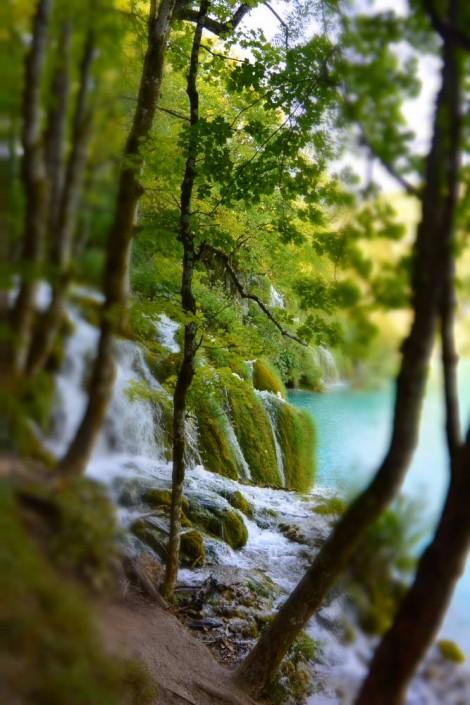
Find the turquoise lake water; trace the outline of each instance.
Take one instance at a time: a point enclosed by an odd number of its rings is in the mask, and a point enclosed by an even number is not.
[[[310,412],[315,420],[318,434],[317,469],[317,485],[337,489],[342,495],[350,496],[365,486],[380,462],[388,444],[393,404],[393,385],[377,390],[358,390],[338,386],[322,394],[299,391],[289,393],[289,399],[293,404]],[[447,487],[448,475],[440,384],[438,373],[432,370],[423,410],[419,445],[403,487],[404,494],[419,500],[421,515],[430,535],[437,520]],[[456,640],[470,657],[470,561],[466,571],[459,583],[451,606],[441,631],[441,636]],[[462,421],[465,428],[470,420],[470,360],[466,359],[460,366],[459,385],[461,400]]]

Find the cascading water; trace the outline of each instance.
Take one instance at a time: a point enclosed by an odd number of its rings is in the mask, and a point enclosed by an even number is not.
[[[320,345],[315,348],[315,355],[316,363],[321,371],[322,373],[322,381],[324,385],[328,387],[338,385],[340,382],[340,377],[335,358],[332,352],[327,347]]]
[[[274,394],[270,392],[256,390],[256,394],[260,399],[267,413],[270,422],[272,433],[277,463],[277,467],[281,481],[282,487],[286,487],[287,483],[286,480],[283,455],[279,438],[277,411],[277,405],[285,402]]]
[[[188,427],[190,466],[187,472],[186,493],[228,507],[227,497],[236,490],[242,491],[252,506],[255,520],[245,518],[249,539],[243,549],[236,551],[217,539],[206,538],[206,551],[210,564],[202,569],[180,572],[185,581],[196,581],[223,568],[242,570],[249,574],[256,571],[266,573],[284,592],[289,592],[301,576],[318,545],[330,528],[326,517],[313,513],[319,495],[314,492],[306,499],[294,493],[243,484],[209,472],[199,465],[196,428],[192,424]],[[138,345],[129,341],[118,341],[117,346],[117,380],[105,427],[87,472],[116,491],[119,482],[137,479],[142,485],[170,488],[171,466],[167,460],[161,421],[161,409],[152,396],[167,394],[153,376]],[[354,692],[364,675],[371,648],[369,640],[359,634],[354,646],[343,644],[334,632],[334,625],[344,618],[343,604],[336,599],[323,609],[307,630],[321,645],[321,663],[315,666],[315,676],[323,681],[322,690],[309,698],[308,705],[350,705]],[[65,364],[57,379],[57,400],[54,418],[55,431],[49,440],[49,447],[58,454],[62,453],[73,436],[85,408],[87,373],[94,356],[98,335],[97,330],[81,318],[77,310],[73,308],[69,314],[75,328],[67,343]],[[442,699],[442,694],[431,688],[423,678],[417,678],[410,692],[406,705],[457,705],[458,699]],[[277,434],[276,407],[285,402],[268,392],[257,392],[271,421],[280,472],[283,468],[282,454]],[[227,432],[244,480],[250,480],[250,473],[229,418]],[[306,544],[291,541],[279,531],[283,523],[296,524],[306,538]],[[166,324],[166,331],[173,331],[165,339],[167,348],[177,345],[174,339],[176,328]],[[136,384],[148,388],[153,394],[129,393]],[[127,513],[120,514],[124,524],[133,518]],[[466,701],[467,690],[459,702]]]
[[[272,284],[270,287],[270,306],[274,308],[285,308],[285,302],[284,297]]]

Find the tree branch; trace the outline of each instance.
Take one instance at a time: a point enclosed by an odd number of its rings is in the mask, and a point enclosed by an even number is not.
[[[241,282],[231,262],[231,257],[221,250],[210,245],[206,244],[204,249],[223,262],[225,268],[233,282],[237,291],[241,298],[255,302],[267,317],[275,326],[283,336],[292,340],[305,347],[308,347],[307,343],[294,334],[285,329],[277,319],[273,315],[268,307],[258,296],[247,291]]]
[[[443,20],[439,15],[434,0],[423,0],[425,10],[430,20],[431,24],[434,29],[440,36],[444,40],[449,40],[454,42],[467,51],[470,52],[470,36],[447,20]]]
[[[246,15],[253,7],[242,3],[233,14],[231,19],[226,22],[222,22],[206,16],[203,28],[218,36],[222,36],[236,29]],[[176,9],[174,17],[180,20],[186,20],[192,22],[197,22],[199,14],[198,11],[188,8],[183,0]]]
[[[372,155],[376,157],[388,173],[400,184],[407,194],[415,197],[420,198],[420,190],[414,186],[402,175],[397,170],[393,164],[384,158],[369,139],[362,124],[357,122],[360,132],[360,138],[362,143],[369,151]]]

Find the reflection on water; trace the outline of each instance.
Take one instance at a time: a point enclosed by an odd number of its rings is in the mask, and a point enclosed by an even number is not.
[[[366,391],[340,387],[323,394],[295,391],[290,393],[289,398],[292,403],[309,411],[315,419],[318,433],[318,485],[332,487],[349,496],[364,486],[381,460],[389,439],[393,397],[393,386],[389,385],[383,389]],[[423,518],[431,529],[437,519],[446,491],[448,478],[445,444],[444,424],[439,375],[433,369],[424,405],[418,447],[404,485],[405,493],[420,500],[422,506]],[[470,657],[470,565],[460,582],[443,629],[443,635],[458,640]],[[468,423],[470,414],[470,359],[460,364],[459,383],[463,424]]]

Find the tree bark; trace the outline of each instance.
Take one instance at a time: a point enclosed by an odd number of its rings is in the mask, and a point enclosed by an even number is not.
[[[80,71],[80,83],[74,115],[72,134],[72,143],[57,213],[57,203],[51,203],[52,247],[51,258],[54,269],[51,302],[39,329],[36,333],[30,352],[27,368],[28,374],[32,376],[42,369],[50,354],[63,316],[66,299],[71,252],[76,225],[91,129],[91,109],[89,105],[89,99],[92,83],[92,64],[96,52],[94,33],[90,31],[86,41]]]
[[[166,600],[172,600],[177,578],[180,546],[181,516],[185,471],[185,453],[186,447],[185,428],[187,397],[194,375],[194,364],[197,351],[197,325],[195,320],[185,323],[184,334],[183,358],[179,370],[174,394],[173,425],[173,450],[172,493],[170,513],[170,529],[163,594]],[[199,97],[197,87],[197,80],[201,40],[205,21],[210,4],[209,0],[201,0],[193,41],[187,81],[187,92],[190,108],[190,128],[187,157],[181,189],[180,207],[181,211],[178,238],[183,246],[183,262],[181,292],[182,309],[190,319],[194,319],[197,309],[196,303],[192,288],[192,283],[196,258],[194,235],[191,228],[191,207],[193,191],[196,175],[196,162],[198,147],[196,128],[199,118]]]
[[[408,685],[420,662],[435,638],[453,593],[457,581],[464,569],[470,543],[470,517],[468,513],[470,498],[470,441],[461,446],[457,375],[457,356],[454,336],[455,280],[455,263],[450,250],[446,261],[441,308],[441,343],[446,419],[445,423],[450,473],[450,485],[439,523],[432,542],[421,557],[413,584],[407,593],[390,628],[383,638],[372,660],[369,671],[356,700],[356,705],[401,705],[404,701]],[[459,61],[454,47],[446,39],[444,53],[444,72],[448,72],[449,92],[449,120],[446,127],[454,135],[448,135],[456,154],[455,161],[449,173],[451,197],[457,200],[458,174],[458,148],[460,133],[460,84]]]
[[[46,170],[49,188],[48,199],[48,233],[53,233],[56,228],[62,191],[64,182],[67,115],[67,109],[70,92],[70,55],[71,33],[70,23],[67,21],[62,24],[60,39],[57,48],[56,65],[51,87],[51,107],[49,111],[45,139],[45,154]]]
[[[442,82],[437,101],[432,142],[426,165],[426,179],[422,199],[422,213],[417,235],[413,284],[413,301],[414,317],[409,335],[404,344],[401,368],[397,381],[392,433],[388,451],[373,480],[348,508],[317,555],[311,566],[239,668],[236,677],[240,684],[255,694],[259,694],[268,683],[288,649],[320,605],[355,549],[368,526],[375,521],[396,494],[401,484],[418,440],[418,429],[430,355],[432,350],[443,289],[443,278],[450,256],[457,191],[460,120],[458,112],[458,82],[452,53],[445,49]]]
[[[139,179],[144,159],[143,146],[150,132],[159,100],[167,42],[174,8],[175,0],[161,0],[157,11],[156,0],[151,1],[148,28],[148,40],[135,113],[124,151],[115,210],[113,221],[108,235],[103,290],[105,297],[98,350],[93,366],[92,379],[87,407],[83,419],[69,448],[59,465],[59,471],[68,474],[78,474],[84,470],[91,454],[104,421],[112,391],[114,379],[113,341],[117,318],[124,313],[128,290],[128,273],[131,245],[138,202],[143,191]]]
[[[24,371],[33,333],[35,302],[38,283],[39,267],[42,260],[47,220],[47,206],[48,202],[46,170],[41,130],[41,88],[46,58],[48,33],[53,0],[39,0],[33,20],[32,42],[26,57],[23,96],[23,125],[22,136],[23,150],[22,175],[25,197],[25,218],[21,257],[24,268],[21,286],[12,313],[12,322],[14,337],[12,356],[12,366],[14,374],[21,375]]]
[[[456,584],[465,569],[466,558],[470,547],[470,516],[468,510],[470,499],[470,440],[458,451],[455,464],[455,470],[438,527],[432,542],[424,553],[420,561],[413,584],[405,596],[393,624],[382,640],[373,658],[369,672],[356,701],[356,705],[403,705],[409,682],[424,655],[436,636],[452,596]]]

